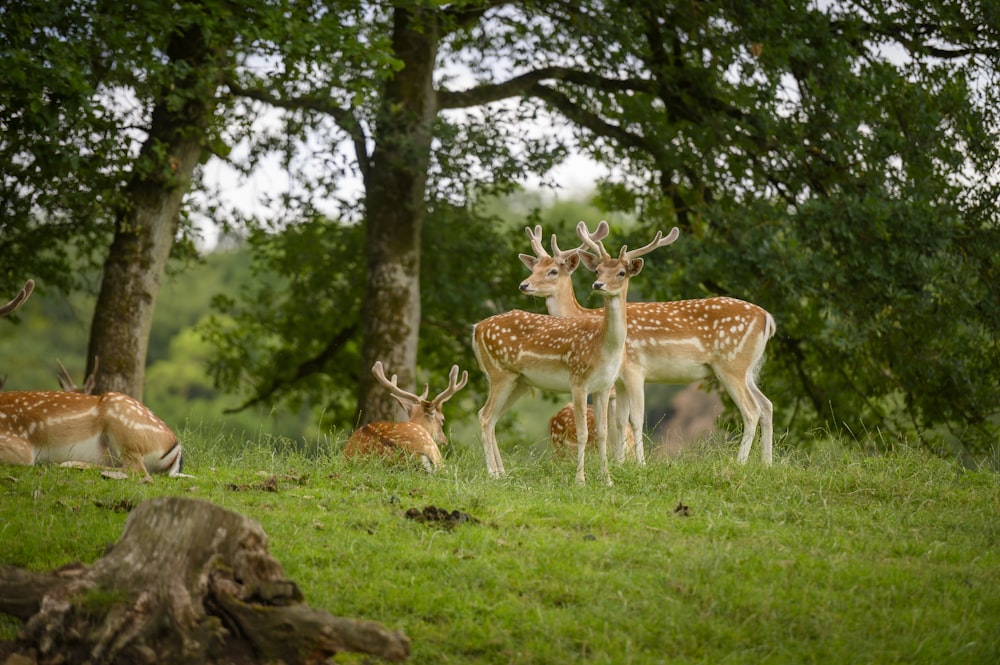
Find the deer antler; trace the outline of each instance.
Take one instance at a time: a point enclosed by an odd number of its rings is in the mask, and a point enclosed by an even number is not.
[[[585,222],[581,220],[577,226],[577,233],[583,244],[597,254],[601,258],[610,256],[600,241],[602,239],[608,235],[609,229],[607,222],[602,220],[594,232],[590,233]]]
[[[530,227],[525,227],[525,231],[530,240],[532,248],[535,253],[537,258],[541,258],[548,257],[549,255],[544,248],[541,241],[542,239],[542,229],[541,225],[536,225],[533,231]]]
[[[576,248],[564,251],[559,249],[557,242],[557,238],[554,233],[551,237],[551,244],[554,257],[561,260],[565,259],[570,255],[577,253],[585,249],[588,245],[582,244]],[[607,223],[602,221],[598,226],[594,233],[589,234],[591,239],[595,241],[599,241],[608,235],[609,231],[609,227]]]
[[[652,242],[643,247],[633,250],[625,252],[625,248],[623,246],[624,258],[630,260],[637,258],[649,253],[657,248],[671,244],[679,238],[679,229],[675,226],[665,238],[661,231],[657,231]]]
[[[82,387],[77,387],[70,374],[60,360],[56,359],[62,371],[62,375],[57,375],[57,378],[63,391],[91,395],[96,383],[96,375],[99,365],[99,357],[95,355],[95,361],[93,369],[89,376],[87,376]]]
[[[421,401],[421,397],[413,393],[400,388],[397,384],[397,375],[393,374],[391,380],[385,377],[383,366],[381,361],[376,361],[372,368],[372,373],[379,382],[390,391],[391,395],[398,400],[404,409],[409,410],[412,405]],[[425,394],[430,390],[425,389]]]
[[[557,236],[552,234],[551,239],[552,255],[547,252],[542,244],[542,229],[541,225],[536,225],[534,229],[530,227],[525,227],[525,231],[530,240],[532,248],[537,258],[543,258],[550,257],[561,260],[584,249],[586,245],[582,243],[579,247],[569,250],[561,250],[558,246]],[[609,234],[609,228],[606,222],[602,221],[598,226],[594,233],[589,235],[595,241],[601,240]]]
[[[468,378],[468,372],[463,370],[461,381],[458,380],[459,366],[454,364],[450,370],[449,379],[449,386],[432,400],[432,404],[439,408],[449,399],[463,387],[466,385]]]
[[[20,293],[7,303],[0,307],[0,317],[5,316],[17,308],[26,301],[33,291],[35,284],[33,280],[29,278],[20,292]]]
[[[665,238],[659,230],[650,243],[640,248],[628,251],[626,246],[622,246],[619,257],[626,260],[632,260],[645,255],[660,247],[672,244],[679,236],[679,229],[675,226]],[[581,221],[577,227],[578,235],[587,247],[602,257],[610,256],[600,241],[608,232],[608,226],[606,221],[600,222],[595,232],[590,233],[586,226],[585,222]]]

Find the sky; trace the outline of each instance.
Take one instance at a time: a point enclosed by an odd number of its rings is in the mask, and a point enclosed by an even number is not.
[[[204,166],[204,177],[210,188],[218,188],[222,193],[224,205],[248,214],[252,213],[267,218],[280,218],[280,210],[265,204],[266,199],[274,197],[296,186],[292,176],[280,164],[277,158],[259,165],[258,169],[247,178],[243,176],[221,159],[214,157]],[[552,171],[548,179],[555,187],[541,182],[540,178],[533,176],[525,178],[521,184],[528,190],[539,191],[546,200],[577,199],[588,195],[593,191],[599,178],[608,172],[608,168],[579,153],[573,153]],[[362,185],[359,178],[344,179],[338,193],[343,196],[359,195],[362,191]],[[319,207],[324,213],[333,215],[337,213],[338,204],[333,198],[319,202]],[[205,238],[210,247],[214,244],[214,238]],[[203,226],[204,233],[212,230]]]
[[[224,208],[265,219],[281,220],[284,211],[280,206],[280,195],[297,187],[296,176],[283,165],[279,156],[273,155],[260,161],[251,176],[244,176],[219,157],[212,157],[204,167],[203,175],[207,191],[219,190]],[[538,176],[529,175],[520,183],[526,190],[539,192],[543,201],[578,200],[592,193],[599,179],[609,173],[609,168],[578,152],[571,152],[567,159],[548,174],[544,183]],[[348,177],[341,180],[337,192],[326,200],[312,201],[321,212],[332,217],[338,216],[340,206],[338,199],[356,199],[364,192],[360,177]],[[323,159],[329,158],[329,150],[324,139],[309,139],[306,146],[296,159],[296,167],[308,172],[325,166],[317,159],[310,163],[304,153],[310,150]],[[278,110],[265,113],[256,120],[252,131],[279,133],[285,130]],[[533,134],[545,132],[570,133],[563,123],[540,113],[527,131]],[[203,248],[211,249],[217,245],[218,230],[212,222],[199,223],[203,239]],[[336,163],[353,162],[353,149],[346,140],[337,147]],[[248,150],[245,142],[233,147],[230,159],[237,162],[245,160]]]

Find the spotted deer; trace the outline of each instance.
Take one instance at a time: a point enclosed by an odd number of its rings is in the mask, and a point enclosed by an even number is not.
[[[773,424],[773,406],[757,385],[757,375],[763,362],[766,345],[777,329],[773,317],[759,306],[730,297],[711,298],[649,303],[628,303],[626,351],[618,387],[619,401],[617,415],[620,432],[627,420],[636,437],[636,460],[643,463],[644,382],[685,384],[716,376],[740,411],[743,419],[743,432],[737,456],[739,463],[747,462],[759,423],[761,435],[762,461],[769,466],[772,462]],[[576,299],[571,276],[580,263],[576,256],[581,249],[559,250],[555,235],[551,237],[552,255],[542,245],[541,226],[525,228],[536,256],[524,254],[519,256],[532,273],[520,285],[521,292],[545,299],[548,314],[557,316],[600,318],[603,310],[583,308]],[[603,222],[593,234],[598,240],[608,234],[607,224]],[[620,460],[623,453],[623,442],[619,436],[617,454]]]
[[[392,395],[409,415],[409,420],[404,422],[372,422],[356,430],[345,444],[344,455],[350,457],[377,455],[386,459],[397,457],[412,457],[419,458],[425,469],[431,472],[442,465],[442,457],[437,444],[444,446],[448,443],[444,430],[443,404],[467,384],[468,372],[463,370],[460,381],[458,364],[451,368],[448,387],[433,399],[428,401],[429,387],[426,383],[422,395],[416,395],[397,386],[397,374],[387,380],[381,361],[376,361],[372,368],[373,375]]]
[[[572,403],[568,403],[551,417],[549,424],[549,438],[555,455],[561,457],[567,453],[570,446],[575,446],[577,442],[575,420],[575,416]],[[592,451],[597,447],[595,432],[595,418],[593,406],[588,406],[586,413],[588,433],[587,448]],[[626,454],[634,459],[635,453],[635,440],[631,429],[628,425],[625,437]],[[614,423],[611,414],[615,413],[616,396],[613,389],[609,399],[608,413],[609,431]]]
[[[676,227],[665,239],[659,231],[653,241],[640,249],[629,251],[623,246],[617,258],[611,257],[580,221],[577,227],[578,237],[597,254],[581,253],[581,259],[588,269],[596,273],[591,289],[606,301],[602,316],[567,318],[514,310],[482,320],[474,326],[473,342],[476,358],[489,383],[489,394],[479,414],[488,473],[495,477],[505,473],[495,434],[496,421],[532,386],[545,390],[571,393],[577,437],[577,482],[585,482],[584,462],[588,430],[586,418],[587,396],[594,394],[595,426],[602,478],[610,484],[606,452],[608,399],[610,390],[619,373],[624,356],[626,325],[626,302],[629,280],[641,271],[643,263],[641,256],[673,242],[679,233]]]
[[[0,464],[31,465],[46,462],[88,466],[117,467],[142,474],[144,481],[151,481],[150,472],[182,477],[182,449],[175,434],[145,406],[128,395],[112,392],[96,396],[77,392],[57,391],[13,391],[0,393]],[[21,305],[33,291],[34,283],[30,279],[17,297],[0,308],[0,316],[5,316]]]

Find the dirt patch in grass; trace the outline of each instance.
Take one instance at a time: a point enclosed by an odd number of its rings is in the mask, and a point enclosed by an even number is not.
[[[110,510],[114,512],[127,513],[131,512],[136,506],[135,502],[125,499],[120,499],[118,500],[110,501],[100,500],[94,501],[94,505],[99,508]]]
[[[408,519],[414,520],[421,523],[439,525],[449,528],[453,528],[458,525],[467,523],[478,524],[479,520],[471,515],[459,510],[449,510],[432,505],[428,505],[422,509],[414,507],[407,510],[404,515]]]
[[[279,475],[272,475],[258,482],[246,483],[239,484],[235,483],[230,483],[226,485],[227,489],[235,492],[254,491],[275,492],[279,492],[279,482],[283,482],[301,486],[308,483],[308,475],[300,475],[293,472]]]

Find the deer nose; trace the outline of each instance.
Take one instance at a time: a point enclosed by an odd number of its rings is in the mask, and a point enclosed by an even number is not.
[[[605,291],[606,284],[602,281],[595,281],[592,285],[592,291]]]
[[[519,286],[520,291],[524,292],[528,292],[531,287],[530,283],[526,281],[523,281]]]

